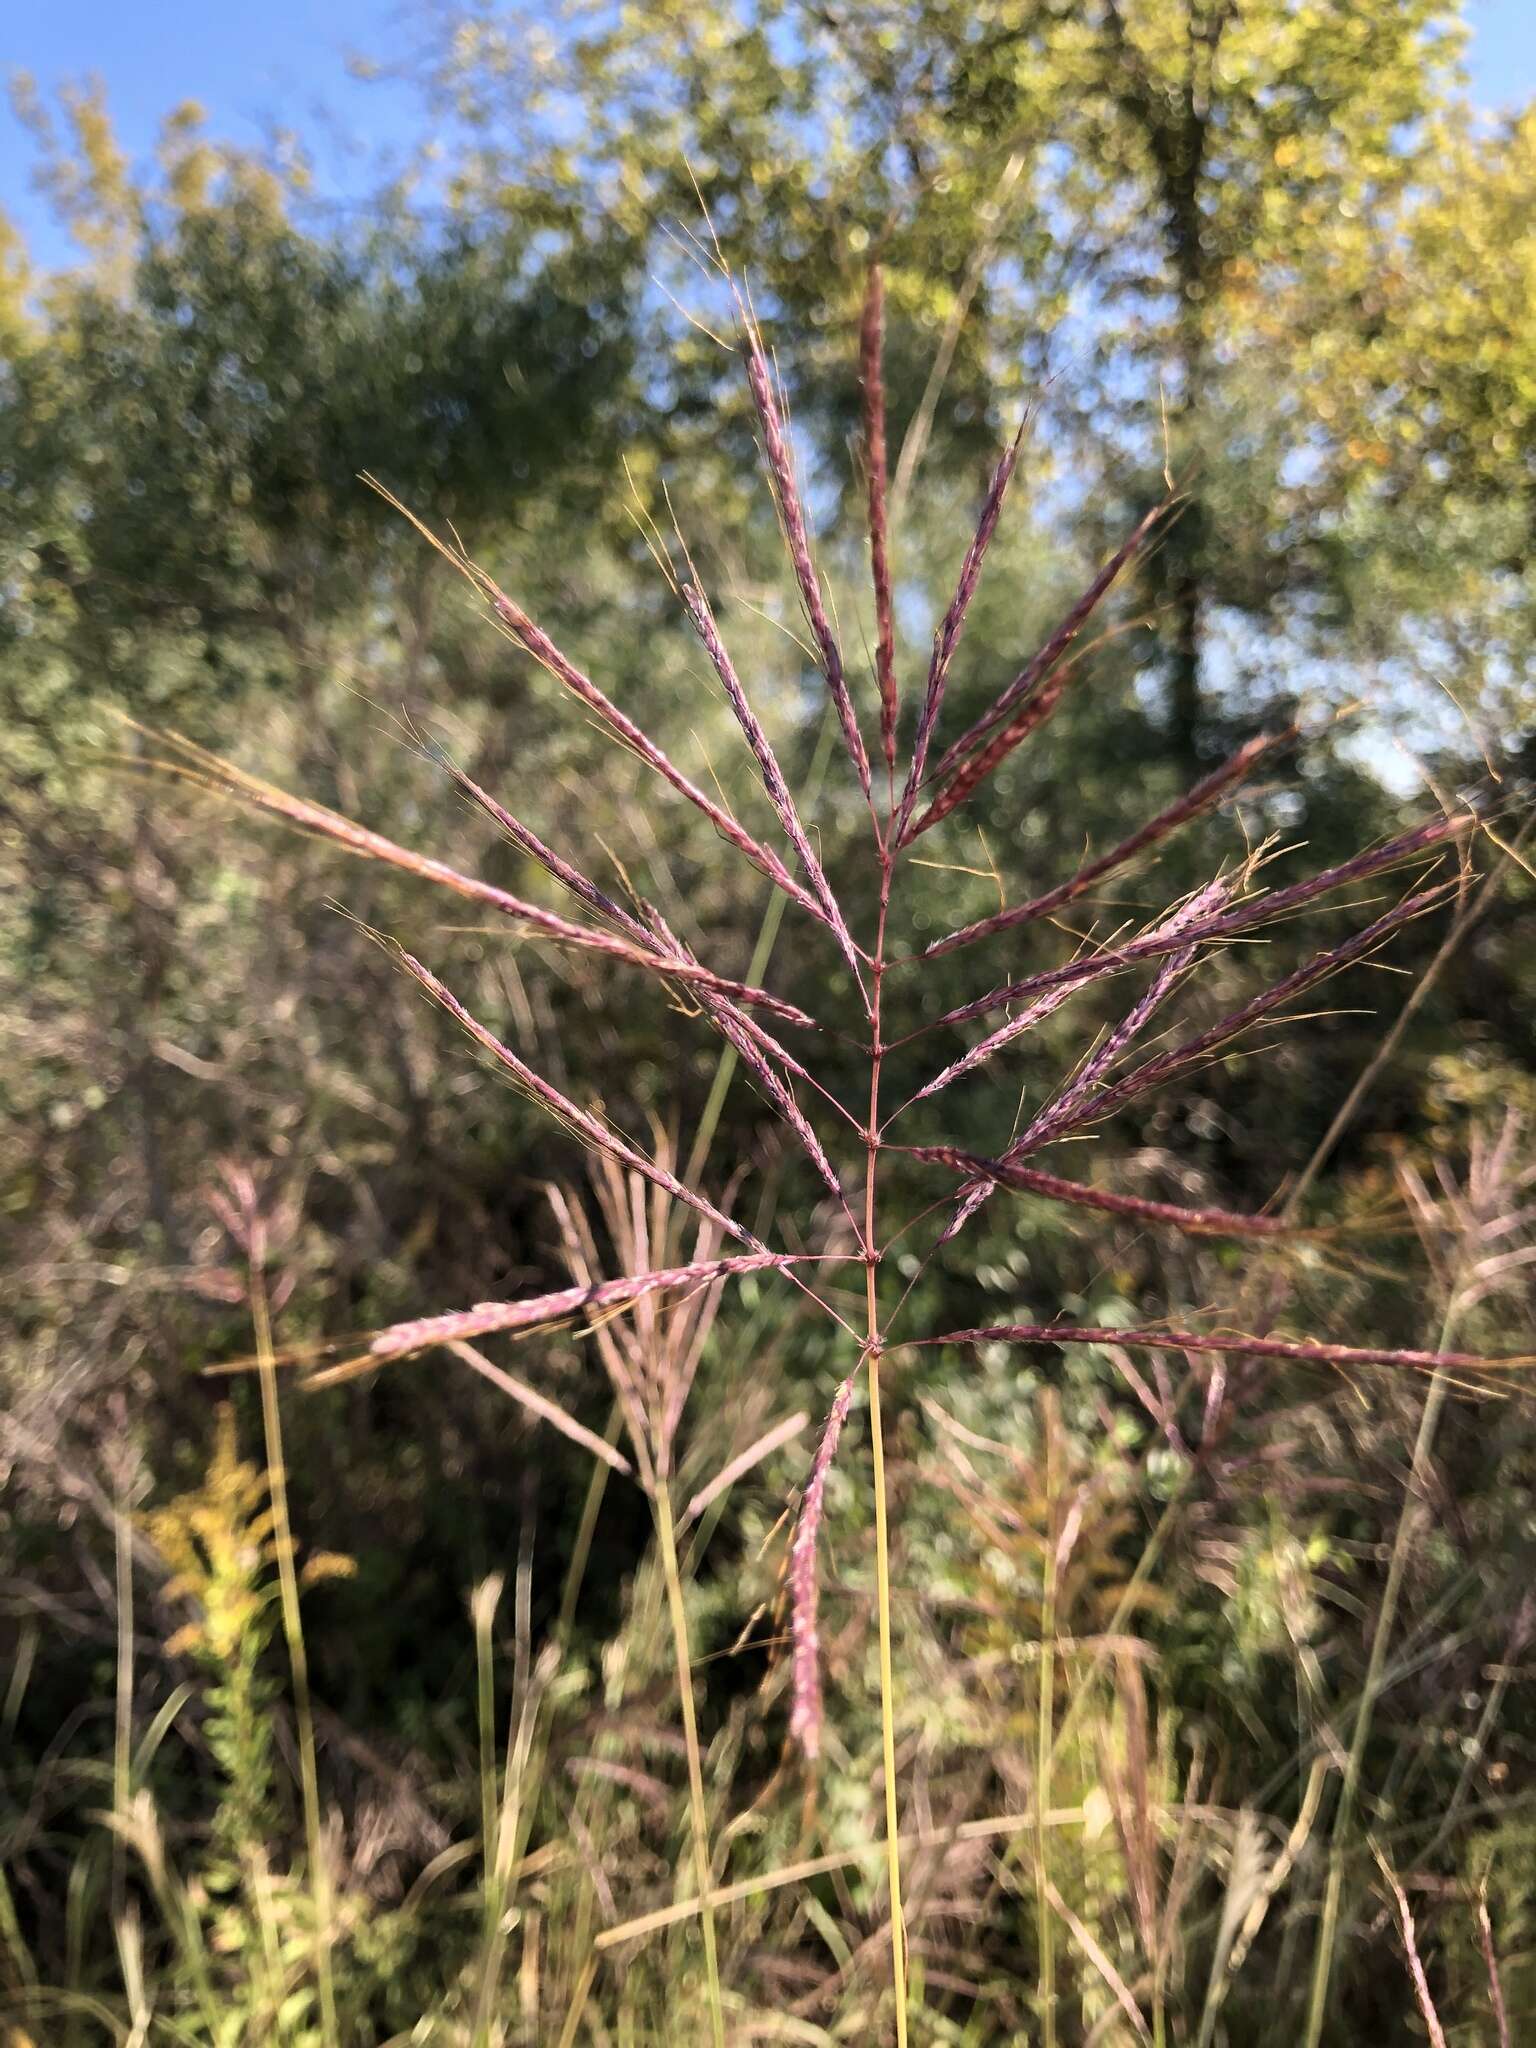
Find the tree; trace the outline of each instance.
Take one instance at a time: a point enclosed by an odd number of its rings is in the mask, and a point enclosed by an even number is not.
[[[1471,682],[1492,733],[1529,726],[1533,543],[1536,539],[1536,348],[1529,317],[1536,271],[1536,109],[1487,125],[1454,108],[1437,123],[1414,183],[1389,203],[1328,220],[1302,264],[1253,304],[1252,333],[1267,359],[1287,350],[1292,367],[1296,438],[1309,452],[1315,490],[1337,508],[1338,555],[1372,567],[1369,581],[1354,568],[1350,599],[1382,645],[1408,649],[1440,682]],[[1341,318],[1319,319],[1323,302],[1343,308]]]
[[[1091,464],[1139,512],[1167,460],[1192,483],[1188,507],[1156,559],[1169,725],[1178,752],[1199,751],[1204,641],[1220,608],[1261,614],[1315,585],[1329,565],[1281,484],[1293,376],[1279,351],[1251,375],[1252,305],[1301,268],[1333,224],[1388,207],[1420,179],[1457,85],[1458,0],[1362,9],[1342,0],[1040,0],[899,0],[860,6],[745,0],[703,11],[678,1],[655,9],[583,11],[562,43],[510,6],[449,9],[425,67],[437,104],[467,124],[471,180],[489,192],[509,157],[555,190],[583,183],[640,231],[697,220],[700,195],[728,256],[781,312],[786,360],[815,363],[815,333],[844,321],[870,248],[884,255],[912,359],[897,370],[894,410],[904,424],[937,357],[952,381],[946,422],[995,432],[993,400],[1054,374],[1048,405],[1056,453]],[[1311,309],[1321,335],[1353,315],[1348,299],[1319,297]]]

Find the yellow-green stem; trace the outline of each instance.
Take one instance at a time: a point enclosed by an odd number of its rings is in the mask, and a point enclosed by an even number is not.
[[[879,1642],[883,1770],[885,1785],[886,1847],[898,2048],[906,2048],[908,2028],[906,1938],[902,1904],[894,1724],[894,1690],[891,1633],[887,1501],[882,1432],[878,1352],[869,1355],[869,1385],[876,1524],[876,1572]]]
[[[482,1855],[486,1898],[492,1896],[497,1843],[496,1742],[494,1715],[494,1672],[492,1634],[495,1610],[501,1587],[500,1579],[494,1577],[477,1588],[471,1602],[477,1673],[477,1710],[482,1826]]]
[[[594,1460],[564,1582],[560,1610],[555,1631],[555,1638],[563,1654],[569,1650],[574,1627],[576,1610],[611,1469],[606,1463]],[[616,1400],[610,1407],[603,1439],[610,1444],[617,1441],[622,1425],[622,1409]]]
[[[127,1813],[132,1791],[131,1751],[134,1674],[134,1596],[131,1543],[131,1499],[126,1482],[119,1487],[114,1516],[117,1623],[117,1657],[113,1776],[113,1808],[120,1817]],[[126,1864],[123,1838],[114,1831],[112,1850],[112,1910],[114,1925],[121,1919],[126,1905]]]
[[[883,1062],[882,1011],[886,924],[893,870],[893,854],[883,838],[879,845],[882,875],[878,925],[873,957],[870,1014],[871,1075],[868,1116],[863,1237],[866,1275],[866,1339],[876,1531],[876,1564],[883,1775],[885,1791],[885,1827],[897,2048],[907,2048],[909,1993],[906,1932],[902,1902],[891,1623],[887,1482],[885,1469],[880,1384],[881,1342],[878,1303],[876,1236],[876,1195],[881,1075]]]
[[[724,2048],[724,2027],[710,1861],[701,1756],[694,1704],[686,1613],[676,1548],[675,1531],[667,1480],[660,1475],[654,1491],[654,1505],[671,1621],[683,1720],[689,1779],[691,1824],[697,1887],[699,1892],[713,2048]]]
[[[330,1950],[332,1907],[328,1869],[324,1859],[313,1719],[306,1652],[302,1631],[297,1572],[288,1503],[278,1391],[269,1312],[263,1274],[254,1262],[250,1271],[250,1301],[259,1372],[274,1537],[276,1543],[282,1618],[292,1680],[314,1931],[313,1953],[320,2007],[321,2033],[325,2048],[337,2048],[340,2039]]]
[[[1046,1579],[1042,1611],[1035,1796],[1035,1842],[1040,2004],[1043,2048],[1056,2048],[1055,1929],[1048,1870],[1046,1813],[1050,1803],[1054,1730],[1055,1563],[1053,1533],[1048,1526],[1048,1537],[1053,1540],[1052,1554],[1046,1559]]]
[[[1443,1372],[1437,1370],[1432,1376],[1415,1443],[1407,1492],[1399,1515],[1379,1617],[1358,1706],[1331,1835],[1327,1877],[1314,1962],[1305,2048],[1318,2048],[1327,2016],[1330,1981],[1336,1945],[1345,1861],[1348,1853],[1364,1759],[1394,1626],[1401,1587],[1427,1481],[1433,1445],[1449,1384]],[[1448,1349],[1454,1325],[1454,1310],[1447,1309],[1436,1348]]]

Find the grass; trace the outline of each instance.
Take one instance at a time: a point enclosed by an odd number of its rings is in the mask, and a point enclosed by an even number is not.
[[[273,1342],[264,1220],[252,1180],[230,1181],[229,1226],[245,1250],[266,1453],[266,1488],[302,1810],[307,1919],[258,1854],[259,1761],[245,1760],[240,1906],[218,1925],[225,1944],[259,1936],[275,2038],[336,2048],[361,2038],[335,1959],[350,1904],[333,1892],[284,1460],[279,1373],[292,1365],[310,1389],[362,1382],[428,1354],[467,1365],[594,1460],[567,1584],[545,1651],[534,1650],[529,1557],[518,1568],[511,1718],[497,1796],[493,1575],[471,1601],[481,1906],[476,1949],[411,2040],[509,2041],[507,1953],[517,1935],[520,2037],[639,2041],[643,2000],[657,1998],[644,1941],[698,1926],[708,2039],[754,2038],[765,1998],[731,1982],[726,1914],[751,1906],[790,1959],[811,1939],[831,1948],[839,1989],[866,1982],[874,1948],[888,1952],[888,1991],[870,2011],[898,2044],[982,2041],[989,1986],[914,1958],[913,1919],[959,1847],[1000,1838],[1033,1855],[1033,2007],[1045,2048],[1058,2048],[1068,2002],[1163,2042],[1180,1904],[1197,1880],[1198,1769],[1182,1802],[1154,1797],[1148,1757],[1115,1757],[1132,1724],[1098,1690],[1204,1460],[1220,1454],[1230,1372],[1427,1374],[1429,1391],[1331,1834],[1306,2039],[1323,2040],[1345,1872],[1358,1867],[1357,1800],[1435,1430],[1450,1389],[1521,1361],[1452,1351],[1453,1317],[1428,1352],[1200,1315],[1120,1327],[1050,1318],[910,1330],[913,1292],[990,1204],[1021,1194],[1071,1216],[1106,1215],[1177,1242],[1240,1244],[1270,1277],[1307,1238],[1295,1203],[1276,1217],[1141,1198],[1110,1145],[1096,1147],[1091,1181],[1069,1176],[1082,1138],[1193,1078],[1332,977],[1376,957],[1407,925],[1456,905],[1464,927],[1480,812],[1464,804],[1326,871],[1271,886],[1262,846],[1132,930],[1082,940],[1070,958],[928,1015],[922,1003],[937,958],[1040,924],[1156,855],[1173,835],[1228,802],[1296,731],[1261,737],[1066,878],[934,941],[894,938],[916,841],[952,820],[1047,722],[1082,673],[1085,634],[1123,571],[1155,546],[1179,508],[1175,494],[1140,522],[982,715],[943,741],[950,674],[1021,459],[1022,432],[1002,450],[939,623],[914,709],[903,712],[885,468],[881,290],[875,276],[860,333],[879,746],[873,752],[805,517],[783,398],[750,306],[735,294],[739,345],[807,641],[829,708],[808,794],[796,798],[680,533],[645,530],[754,762],[774,829],[755,830],[677,765],[464,550],[407,516],[468,581],[491,620],[771,891],[757,941],[709,963],[623,872],[614,894],[437,751],[456,793],[575,903],[572,917],[413,851],[170,735],[145,765],[473,902],[562,951],[661,993],[720,1044],[713,1086],[686,1153],[663,1125],[645,1145],[499,1035],[429,964],[380,934],[390,960],[468,1036],[484,1060],[591,1156],[592,1203],[548,1189],[569,1284],[288,1351]],[[893,1442],[887,1362],[1070,1356],[1075,1348],[1143,1354],[1151,1382],[1127,1370],[1184,1463],[1141,1561],[1117,1594],[1091,1658],[1067,1631],[1064,1582],[1081,1557],[1083,1496],[1064,1499],[1043,1399],[1035,1403],[1045,1518],[1027,1807],[933,1824],[923,1744],[900,1741],[917,1626],[899,1626],[892,1563]],[[693,1461],[692,1499],[711,1502],[792,1435],[771,1421],[705,1468],[711,1438],[691,1396],[731,1289],[764,1290],[839,1346],[839,1392],[809,1469],[788,1566],[788,1719],[812,1824],[827,1729],[819,1598],[827,1489],[859,1377],[868,1396],[884,1922],[850,1945],[839,1924],[870,1911],[846,1889],[862,1852],[790,1855],[738,1881],[716,1878],[736,1849],[785,1826],[786,1756],[734,1814],[719,1805],[747,1738],[740,1720],[706,1733],[695,1701],[694,1607],[703,1599],[680,1540],[681,1466]],[[577,1596],[606,1487],[633,1481],[651,1510],[659,1588],[631,1611],[623,1656],[647,1664],[664,1635],[679,1704],[692,1895],[631,1915],[606,1890],[625,1822],[578,1793],[566,1837],[531,1846],[567,1701]],[[1210,1022],[1179,1021],[1219,951],[1363,883],[1450,857],[1454,864]],[[1135,990],[1003,1143],[978,1152],[940,1123],[935,1098],[993,1068],[1084,992],[1113,996]],[[1093,1768],[1126,1786],[1138,1811],[1143,1978],[1095,1932],[1088,1794],[1057,1807],[1058,1785]],[[751,1080],[812,1195],[788,1217],[746,1205],[743,1173],[710,1172],[716,1124],[733,1074]],[[125,1652],[111,1783],[116,1834],[135,1842],[213,2038],[218,2001],[202,1916],[128,1792]],[[564,1329],[578,1333],[605,1375],[613,1406],[604,1436],[476,1347]],[[1200,2037],[1211,2038],[1232,1957],[1246,1953],[1301,1844],[1288,1839],[1222,1921]],[[846,781],[838,802],[868,820],[860,898],[825,865],[813,804],[840,740]],[[819,960],[817,1012],[768,980],[781,921],[793,914]],[[1204,1418],[1193,1448],[1174,1424],[1179,1401],[1153,1392],[1169,1352],[1205,1369]],[[598,1748],[567,1760],[655,1808],[668,1802],[654,1772]],[[153,2030],[126,1903],[116,1920],[135,2037]],[[601,1959],[623,1945],[633,1962],[614,1994],[616,2033],[589,2012]],[[3,1932],[28,1995],[37,1978],[7,1893]],[[1399,1908],[1421,2010],[1427,1983],[1406,1901]],[[781,2039],[839,2038],[807,2010]],[[849,1101],[838,1090],[851,1051],[864,1073]],[[1011,1888],[1013,1851],[1003,1851],[988,1883]],[[1166,1868],[1145,1845],[1176,1829]],[[804,1897],[787,1922],[771,1913],[797,1887]],[[911,1090],[891,1106],[894,1055]],[[242,1653],[219,1650],[227,1693]],[[1074,1695],[1058,1717],[1056,1687],[1070,1671]],[[855,900],[874,910],[861,940]]]

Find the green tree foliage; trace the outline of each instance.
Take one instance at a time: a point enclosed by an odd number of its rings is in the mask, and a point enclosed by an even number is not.
[[[1536,118],[1529,111],[1492,124],[1453,107],[1435,124],[1408,189],[1324,222],[1298,264],[1252,301],[1254,340],[1265,359],[1287,350],[1293,368],[1292,431],[1317,467],[1308,487],[1335,507],[1334,559],[1351,608],[1379,647],[1404,645],[1393,624],[1410,621],[1409,650],[1433,679],[1449,683],[1485,736],[1520,732],[1529,724],[1536,362],[1527,312],[1536,275]],[[1320,318],[1323,306],[1341,308],[1340,318]]]
[[[1340,0],[1098,0],[1068,7],[1051,0],[901,0],[840,8],[748,0],[704,11],[681,3],[656,9],[579,9],[559,37],[504,4],[447,10],[427,68],[436,103],[468,125],[477,190],[492,191],[510,152],[552,192],[580,188],[662,238],[694,226],[702,203],[727,255],[783,314],[795,372],[825,400],[832,387],[813,337],[847,326],[870,251],[880,252],[915,354],[896,365],[894,414],[903,427],[919,409],[935,358],[946,372],[940,426],[972,447],[1004,405],[1049,381],[1042,438],[1065,474],[1098,473],[1097,511],[1151,503],[1167,465],[1191,488],[1187,508],[1157,556],[1145,596],[1160,610],[1160,652],[1173,745],[1187,756],[1212,718],[1209,639],[1224,621],[1242,622],[1238,640],[1340,615],[1337,551],[1329,544],[1340,493],[1293,488],[1300,368],[1275,300],[1309,263],[1308,345],[1324,357],[1359,324],[1344,277],[1310,261],[1340,226],[1376,218],[1449,164],[1438,121],[1455,99],[1461,10],[1450,0],[1364,10]],[[1260,330],[1275,343],[1255,360]]]

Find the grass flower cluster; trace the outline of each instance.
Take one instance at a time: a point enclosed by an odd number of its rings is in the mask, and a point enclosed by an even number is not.
[[[847,1364],[807,1467],[788,1555],[790,1737],[812,1767],[825,1747],[819,1559],[829,1479],[863,1391],[871,1443],[891,2024],[906,2048],[913,2008],[902,1847],[914,1824],[903,1810],[899,1677],[892,1625],[888,1361],[945,1348],[1106,1346],[1321,1368],[1379,1367],[1429,1375],[1435,1385],[1504,1363],[1449,1348],[1423,1350],[1332,1342],[1270,1324],[1111,1328],[1065,1320],[915,1328],[907,1306],[926,1263],[965,1232],[985,1205],[1017,1193],[1163,1232],[1276,1247],[1306,1235],[1296,1204],[1265,1215],[1149,1199],[1118,1179],[1111,1151],[1098,1146],[1092,1180],[1072,1177],[1069,1147],[1262,1031],[1278,1029],[1298,1000],[1465,894],[1480,817],[1472,806],[1450,809],[1338,866],[1274,885],[1261,847],[1133,929],[1082,939],[1058,965],[1024,975],[1009,970],[1008,935],[1054,920],[1233,798],[1297,733],[1293,727],[1254,739],[1111,847],[1022,901],[919,945],[903,936],[903,875],[924,835],[962,810],[1082,682],[1095,618],[1117,580],[1179,517],[1176,492],[1142,518],[982,714],[953,735],[946,717],[954,661],[1020,464],[1021,434],[1001,452],[915,688],[898,670],[896,553],[888,505],[881,284],[872,276],[861,326],[862,469],[867,491],[872,675],[852,660],[816,560],[782,392],[753,313],[738,293],[738,345],[806,638],[834,717],[850,799],[867,812],[867,930],[819,852],[818,819],[798,801],[686,546],[652,531],[656,552],[758,771],[776,830],[759,834],[695,781],[457,544],[421,529],[469,582],[493,623],[717,835],[721,859],[747,863],[826,952],[827,1005],[815,1012],[725,961],[703,960],[640,892],[600,887],[578,846],[559,846],[450,762],[452,784],[564,894],[558,911],[421,855],[330,809],[271,787],[185,740],[160,736],[158,767],[478,905],[542,940],[597,956],[615,975],[648,984],[728,1049],[821,1187],[824,1242],[799,1217],[793,1236],[761,1237],[734,1182],[710,1184],[670,1142],[641,1143],[538,1070],[416,955],[381,937],[400,969],[467,1034],[487,1062],[592,1154],[605,1244],[622,1252],[616,1273],[579,1207],[550,1191],[571,1283],[552,1292],[431,1312],[298,1360],[311,1387],[357,1379],[431,1352],[453,1357],[646,1494],[654,1522],[683,1713],[695,1888],[714,2048],[728,2039],[731,1987],[723,1977],[714,1916],[721,1888],[693,1699],[678,1536],[713,1494],[677,1498],[674,1447],[700,1357],[723,1294],[747,1275],[770,1280],[839,1332]],[[1075,996],[1124,990],[1118,1018],[1010,1129],[1012,1095],[998,1097],[996,1145],[981,1151],[945,1132],[938,1097],[981,1078]],[[1348,935],[1208,1022],[1184,1020],[1210,957],[1314,903],[1412,869],[1412,884]],[[1059,1730],[1053,1658],[1076,1530],[1069,1514],[1050,1523],[1040,1634],[1035,1773],[1041,2038],[1056,2041],[1055,1926],[1094,1942],[1053,1878],[1046,1822]],[[567,1324],[589,1330],[621,1425],[604,1439],[478,1349],[481,1340]],[[497,1813],[493,1769],[485,1790],[489,1957],[472,2038],[487,2041],[514,1874],[526,1833],[522,1791],[537,1767],[535,1658],[519,1676],[519,1768]],[[919,1001],[932,961],[973,947],[984,962],[975,995],[933,1017]],[[850,1099],[820,1055],[835,1045],[839,1075],[853,1046],[866,1078]],[[721,1486],[794,1436],[776,1427],[721,1475]],[[1151,2034],[1109,1959],[1100,1957],[1120,2008]],[[927,1077],[893,1100],[892,1054]],[[890,1254],[897,1238],[914,1257],[904,1278]],[[1320,1955],[1316,2010],[1327,2006],[1327,1958]],[[1239,1914],[1227,1947],[1253,1938]]]

